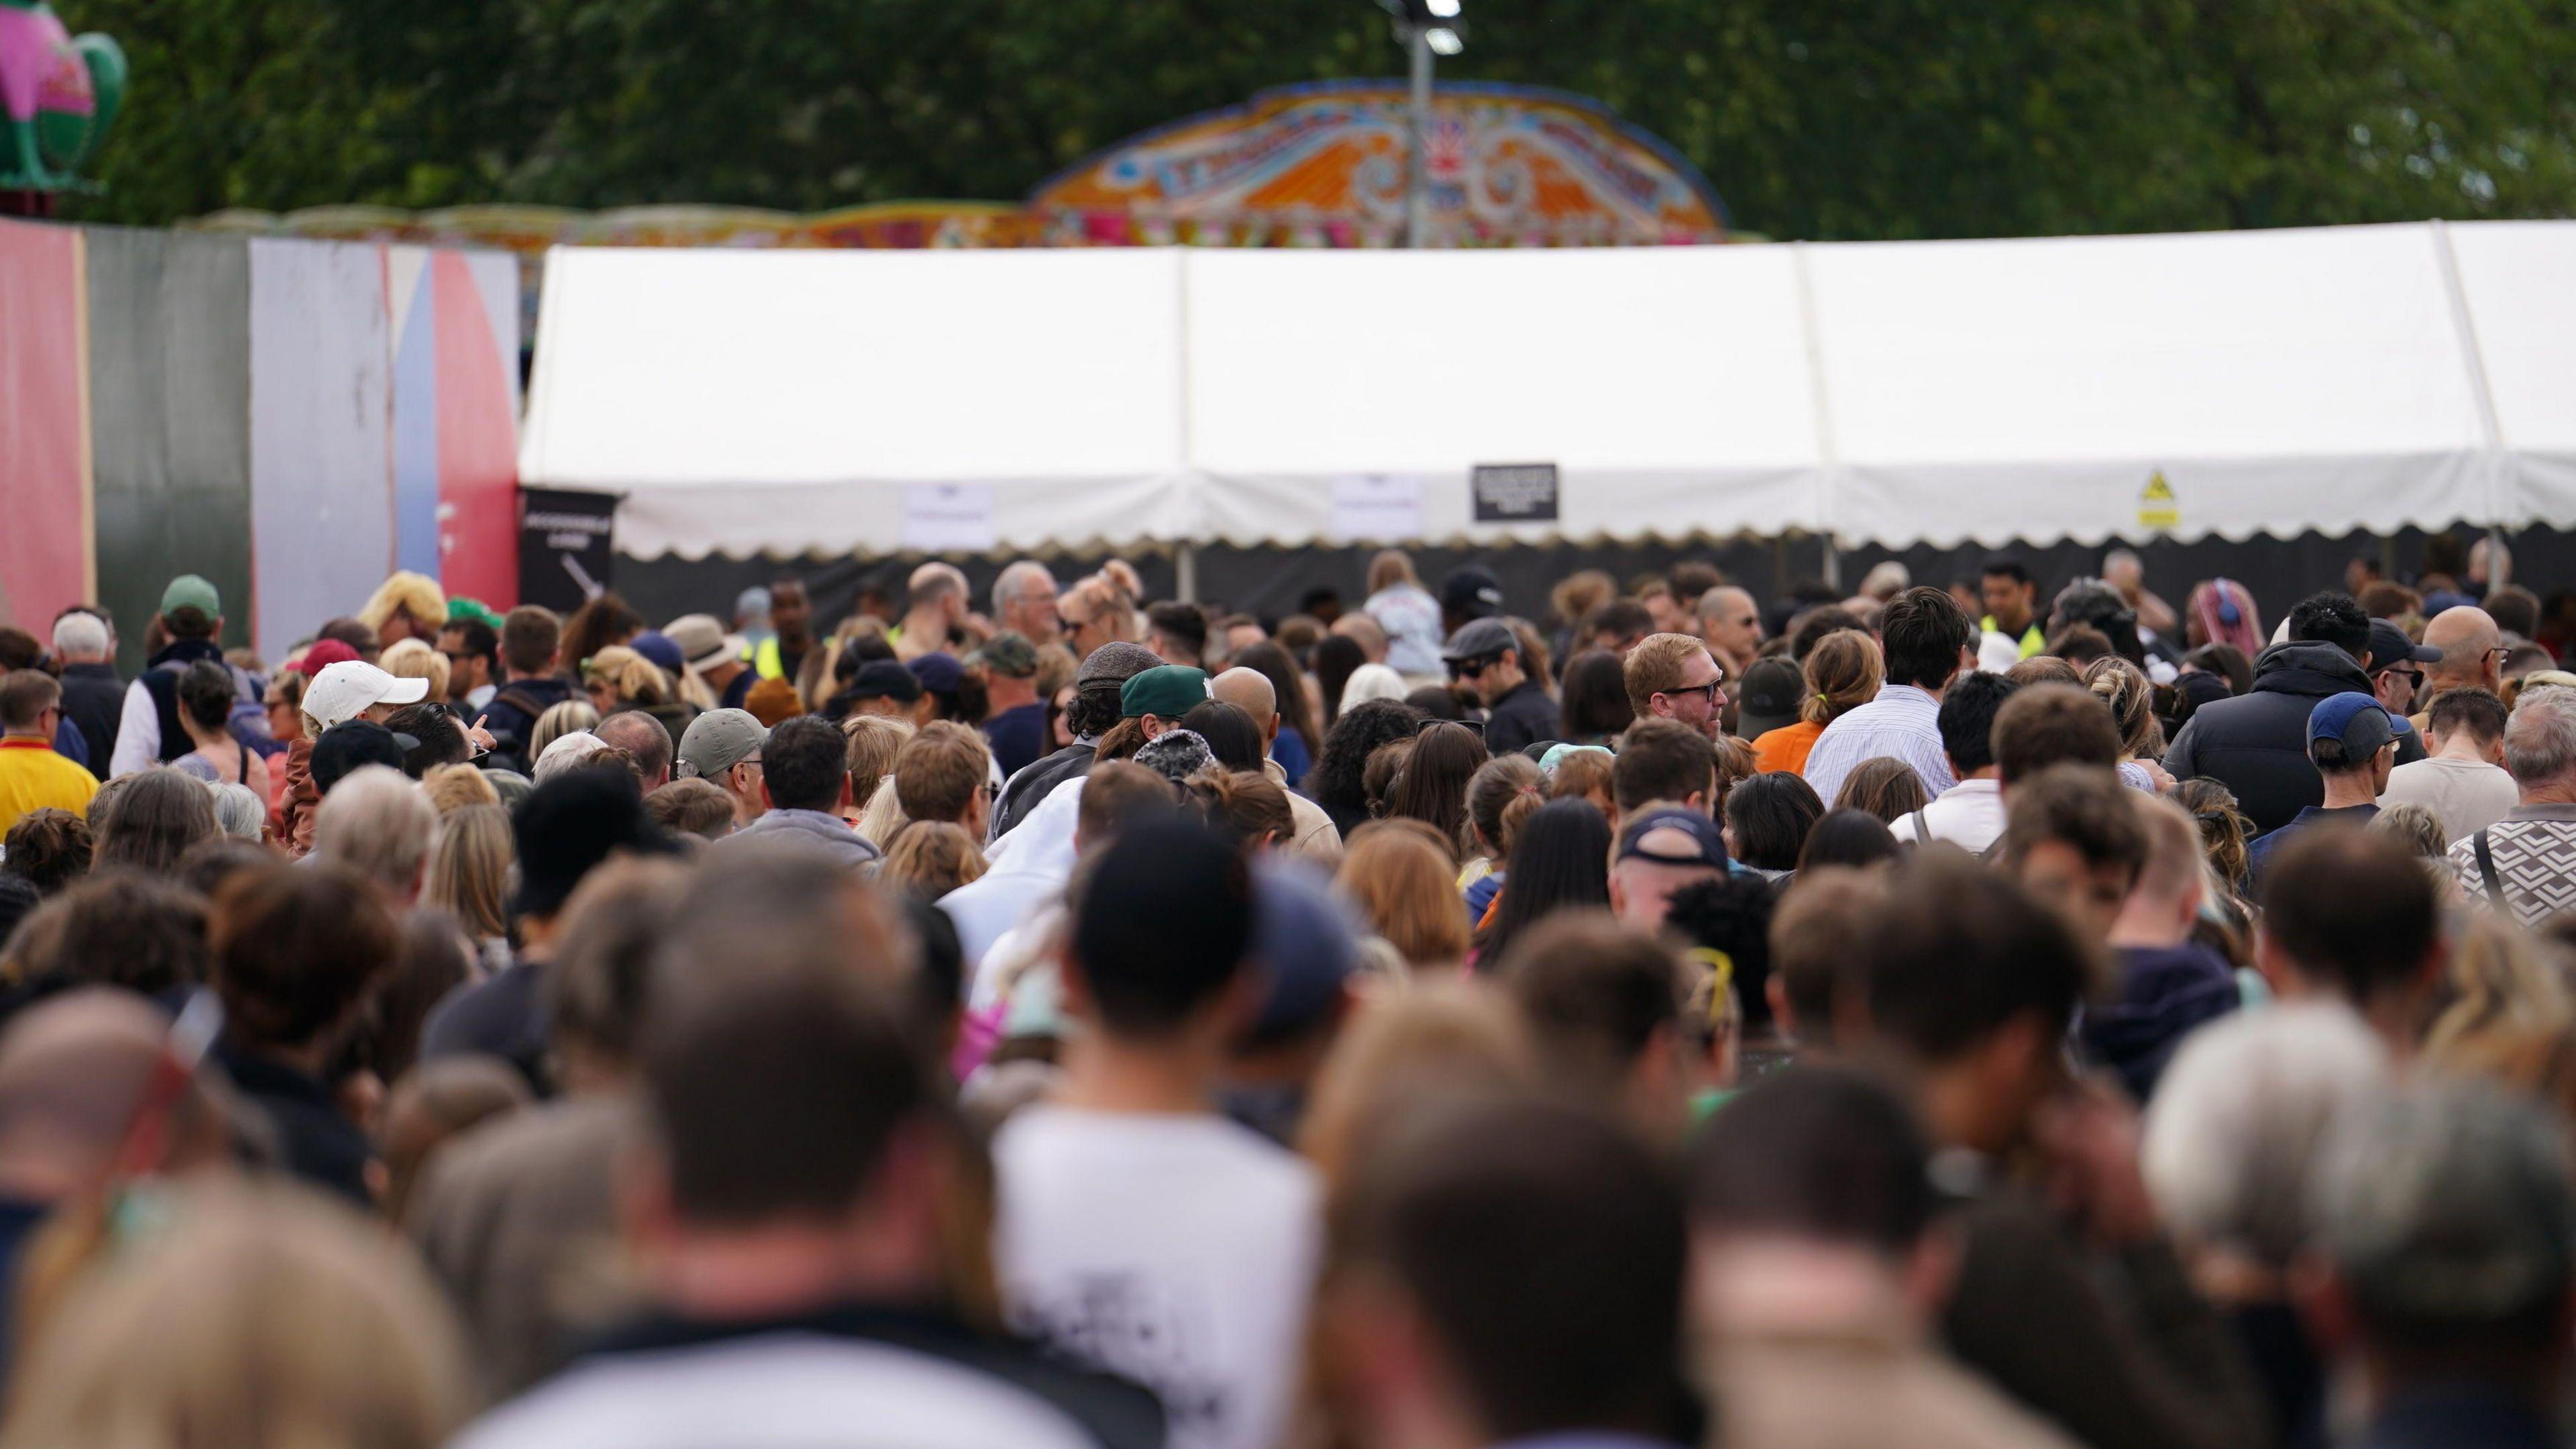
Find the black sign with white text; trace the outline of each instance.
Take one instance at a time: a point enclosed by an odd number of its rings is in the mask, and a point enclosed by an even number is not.
[[[1557,522],[1559,517],[1559,475],[1555,463],[1477,464],[1470,472],[1475,521],[1482,523]]]
[[[527,488],[520,493],[519,602],[540,605],[564,614],[576,609],[610,586],[613,563],[613,513],[618,498],[611,494]]]

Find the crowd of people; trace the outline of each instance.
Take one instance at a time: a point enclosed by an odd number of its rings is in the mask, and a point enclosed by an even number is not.
[[[1124,563],[1071,579],[1021,560],[979,597],[952,564],[927,562],[826,629],[795,577],[656,626],[607,591],[570,613],[486,607],[405,572],[274,662],[235,646],[214,584],[171,580],[127,678],[115,619],[93,605],[0,629],[0,1446],[1157,1446],[1179,1449],[1998,1446],[2014,1449],[2420,1449],[2565,1443],[2576,1357],[2576,725],[2576,598],[2517,587],[2501,540],[2440,537],[2404,582],[2362,560],[2267,629],[2252,590],[2210,578],[2165,601],[2125,549],[2052,592],[2016,557],[1935,587],[1884,563],[1852,594],[1809,581],[1768,602],[1699,561],[1624,582],[1586,570],[1525,601],[1473,564],[1429,584],[1400,550],[1376,556],[1353,605],[1320,588],[1285,618],[1149,598]]]

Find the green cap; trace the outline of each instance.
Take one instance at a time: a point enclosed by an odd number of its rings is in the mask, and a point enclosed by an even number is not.
[[[182,608],[195,608],[211,619],[222,613],[218,591],[213,584],[201,576],[190,574],[173,579],[164,590],[159,611],[166,616]]]
[[[1176,720],[1211,697],[1207,673],[1203,670],[1186,666],[1164,665],[1142,671],[1126,681],[1120,692],[1122,718],[1136,718],[1149,715]]]
[[[1024,635],[1014,631],[1004,631],[996,634],[961,662],[970,665],[982,665],[1001,675],[1013,678],[1032,678],[1038,670],[1038,655],[1035,647]]]
[[[480,601],[467,597],[460,596],[449,599],[447,621],[450,626],[469,620],[480,622],[498,631],[504,623],[504,619]]]

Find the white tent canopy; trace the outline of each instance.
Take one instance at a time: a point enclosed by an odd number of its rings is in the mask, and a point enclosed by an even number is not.
[[[1066,547],[1220,539],[1240,543],[1673,538],[1803,530],[1880,543],[2273,535],[2576,517],[2576,223],[2494,223],[2023,241],[1518,252],[775,252],[558,249],[549,258],[522,483],[620,492],[618,547],[637,556]],[[1479,464],[1554,464],[1561,508],[1554,523],[1475,523],[1468,476]]]
[[[1181,363],[1182,257],[1170,250],[875,251],[555,248],[548,259],[521,465],[522,485],[618,492],[617,545],[634,556],[881,551],[922,544],[961,550],[997,547],[1020,548],[1175,537],[1188,525]]]

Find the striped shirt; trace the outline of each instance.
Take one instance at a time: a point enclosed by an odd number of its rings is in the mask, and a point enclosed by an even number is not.
[[[1937,797],[1957,783],[1940,737],[1937,722],[1939,703],[1933,695],[1915,685],[1886,684],[1870,703],[1852,710],[1830,723],[1809,752],[1802,775],[1830,809],[1850,772],[1868,759],[1891,756],[1914,768],[1928,796]]]

